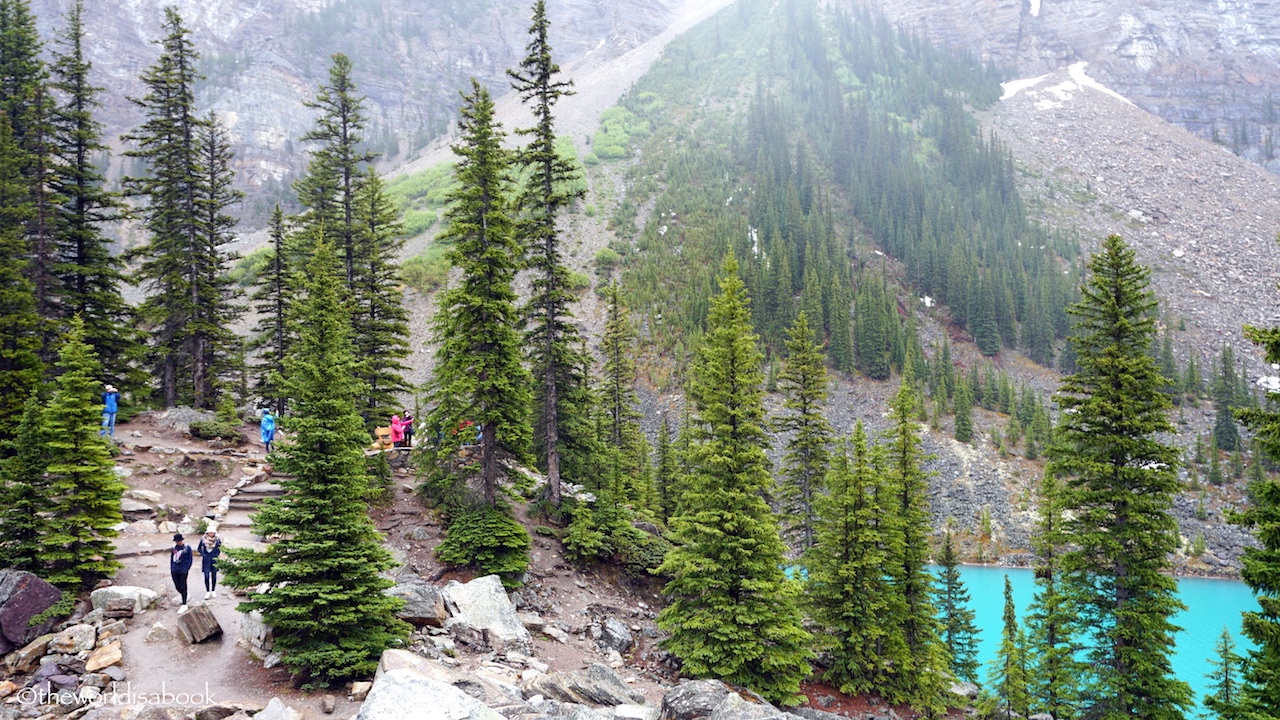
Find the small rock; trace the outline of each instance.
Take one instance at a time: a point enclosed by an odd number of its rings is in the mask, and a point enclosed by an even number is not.
[[[162,497],[160,493],[151,490],[135,489],[131,489],[124,492],[124,497],[155,504],[162,502]]]
[[[350,695],[352,700],[358,702],[364,702],[373,684],[372,682],[364,681],[352,682]]]
[[[9,680],[0,681],[0,698],[5,698],[17,691],[20,686]]]
[[[104,625],[99,628],[97,638],[98,645],[101,646],[109,639],[125,634],[127,631],[127,625],[121,620]]]
[[[159,622],[157,621],[146,634],[143,642],[151,643],[160,642],[172,639],[172,633]]]
[[[333,714],[336,709],[336,698],[331,694],[326,694],[321,699],[321,709],[324,714]]]
[[[568,633],[552,625],[547,625],[541,630],[544,634],[562,644],[567,644],[570,639]]]
[[[55,635],[49,644],[49,651],[53,653],[72,655],[88,650],[92,650],[96,644],[96,627],[82,624],[70,627]]]
[[[114,641],[104,646],[93,652],[85,662],[85,669],[89,672],[95,672],[109,666],[119,664],[122,660],[122,644],[118,641]]]
[[[253,716],[257,720],[302,720],[302,714],[298,711],[285,705],[279,698],[272,698],[265,708]]]

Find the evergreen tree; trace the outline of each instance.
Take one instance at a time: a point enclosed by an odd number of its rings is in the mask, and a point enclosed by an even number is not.
[[[1258,647],[1248,651],[1240,694],[1239,708],[1250,718],[1280,718],[1280,481],[1269,478],[1251,483],[1252,506],[1230,518],[1233,523],[1252,529],[1260,547],[1246,549],[1243,561],[1242,579],[1250,587],[1259,604],[1259,611],[1244,613],[1242,630]],[[1240,412],[1241,421],[1256,433],[1256,440],[1272,460],[1280,458],[1280,413],[1270,409],[1250,408]],[[1268,363],[1280,363],[1280,328],[1263,329],[1246,326],[1245,333],[1250,340],[1263,348]],[[1274,404],[1278,394],[1269,392],[1268,399]]]
[[[40,346],[39,327],[33,287],[26,273],[28,254],[23,229],[30,212],[25,186],[19,170],[20,156],[5,115],[0,115],[0,440],[11,439],[24,403],[38,388],[44,370],[38,354]],[[3,456],[9,451],[0,451]]]
[[[83,2],[78,0],[69,8],[52,64],[53,88],[61,95],[52,120],[53,147],[60,163],[55,186],[61,202],[56,233],[59,260],[53,268],[58,280],[59,314],[64,319],[78,315],[85,324],[85,339],[103,364],[104,379],[128,390],[141,390],[146,378],[136,367],[141,348],[132,310],[124,301],[121,290],[123,279],[120,261],[110,253],[111,240],[102,233],[103,224],[119,219],[123,206],[118,194],[104,189],[105,178],[95,161],[108,149],[101,139],[102,125],[94,116],[102,88],[94,86],[89,79],[92,66],[84,56]]]
[[[1117,236],[1109,236],[1089,263],[1091,275],[1071,311],[1079,320],[1073,342],[1081,371],[1064,379],[1057,400],[1063,411],[1062,426],[1047,471],[1063,481],[1057,487],[1063,513],[1060,525],[1062,583],[1073,613],[1080,618],[1090,671],[1083,683],[1083,713],[1105,719],[1136,715],[1156,720],[1181,717],[1191,700],[1188,684],[1173,677],[1169,662],[1175,628],[1169,618],[1184,607],[1176,598],[1176,582],[1164,572],[1177,543],[1177,526],[1168,512],[1180,487],[1176,473],[1177,451],[1160,443],[1154,435],[1174,430],[1166,417],[1171,402],[1160,390],[1164,382],[1148,350],[1154,336],[1154,298],[1148,287],[1148,270],[1136,264],[1134,252]]]
[[[1075,656],[1075,647],[1072,643],[1075,626],[1064,591],[1060,560],[1060,536],[1061,515],[1055,481],[1050,473],[1041,479],[1038,527],[1033,542],[1038,560],[1035,570],[1035,593],[1026,617],[1027,632],[1028,688],[1034,710],[1065,718],[1074,716],[1079,692],[1079,680],[1084,672]]]
[[[366,387],[366,395],[361,402],[361,413],[368,426],[395,413],[400,407],[398,395],[407,389],[402,373],[409,368],[401,360],[409,355],[408,315],[404,307],[397,256],[403,244],[398,211],[385,193],[382,181],[372,168],[368,168],[356,190],[355,211],[357,249],[357,264],[352,292],[353,315],[352,324],[354,348],[361,361],[356,372]]]
[[[892,604],[886,614],[887,621],[902,638],[903,654],[886,658],[894,670],[886,688],[890,696],[909,703],[919,711],[934,715],[944,708],[943,695],[946,689],[944,679],[948,663],[933,602],[932,578],[926,567],[929,558],[927,538],[929,523],[928,473],[923,469],[924,457],[915,417],[916,401],[909,376],[904,379],[890,406],[890,428],[884,433],[885,475],[889,498],[884,504],[886,561],[885,567]]]
[[[293,277],[292,260],[295,253],[283,213],[277,204],[268,224],[269,245],[263,268],[257,276],[257,286],[251,297],[259,319],[247,349],[256,354],[257,359],[253,366],[253,393],[265,403],[279,417],[285,414],[287,407],[284,391],[282,370],[295,338],[295,325],[288,316],[289,299],[293,296],[298,279]]]
[[[671,429],[668,415],[663,415],[661,422],[655,454],[654,485],[658,498],[659,518],[665,522],[670,518],[676,508],[677,484],[677,452],[671,441]]]
[[[955,419],[954,436],[957,441],[969,443],[973,437],[972,407],[973,403],[972,393],[967,382],[960,381],[955,394]]]
[[[1004,579],[1004,599],[1001,642],[996,651],[996,657],[991,663],[989,682],[1003,708],[1005,719],[1028,716],[1029,699],[1024,636],[1018,625],[1011,583],[1007,573]]]
[[[521,363],[520,316],[516,308],[512,282],[519,265],[520,249],[513,232],[508,200],[509,179],[505,168],[510,154],[501,147],[503,133],[493,117],[493,104],[487,90],[473,80],[472,93],[466,96],[459,127],[461,142],[452,149],[460,158],[453,172],[458,185],[449,195],[452,204],[445,214],[449,226],[442,239],[454,243],[447,257],[462,273],[461,285],[442,291],[432,329],[438,344],[436,368],[428,390],[433,404],[430,427],[447,433],[467,421],[480,423],[480,476],[484,504],[491,506],[497,502],[499,473],[498,448],[523,454],[530,434],[527,418],[530,399],[530,376]],[[440,466],[445,468],[457,449],[441,445]]]
[[[563,260],[557,222],[560,214],[586,191],[575,186],[581,177],[574,165],[557,153],[553,108],[562,97],[573,94],[571,82],[555,79],[561,70],[553,60],[548,38],[549,24],[543,0],[535,0],[525,57],[517,70],[508,70],[513,88],[531,108],[535,126],[516,131],[531,138],[519,157],[530,173],[518,202],[523,213],[516,232],[528,252],[528,266],[532,270],[531,293],[526,310],[529,326],[525,336],[534,384],[534,443],[540,463],[546,467],[548,500],[556,508],[560,503],[561,457],[567,448],[579,443],[571,435],[588,431],[580,418],[575,422],[571,415],[585,412],[574,401],[574,394],[588,382],[581,370],[586,364],[577,354],[580,343],[571,308],[574,301],[568,269]]]
[[[364,106],[365,97],[358,95],[350,59],[342,53],[333,55],[326,84],[321,84],[315,100],[303,102],[306,107],[318,111],[315,128],[303,134],[301,141],[316,144],[304,176],[294,183],[304,211],[296,220],[299,244],[313,243],[324,237],[334,244],[343,265],[345,290],[349,294],[355,350],[360,361],[356,370],[366,393],[359,406],[369,431],[392,414],[399,393],[407,389],[400,373],[408,368],[401,361],[409,354],[407,317],[397,277],[396,255],[402,244],[397,214],[370,164],[378,155],[363,149],[368,122]],[[308,247],[298,248],[305,256]]]
[[[125,487],[115,476],[113,455],[99,432],[101,412],[101,366],[85,341],[82,321],[75,317],[60,349],[58,367],[60,374],[54,382],[55,390],[43,413],[40,431],[46,474],[43,481],[49,492],[46,507],[46,532],[41,539],[40,556],[46,566],[46,580],[66,590],[78,590],[114,573],[121,565],[114,557],[115,526],[122,522],[121,501]]]
[[[1213,438],[1217,449],[1229,452],[1234,451],[1240,447],[1240,438],[1233,411],[1238,396],[1234,354],[1230,345],[1225,345],[1219,360],[1219,370],[1214,383],[1214,398],[1215,418],[1213,430]]]
[[[11,448],[0,454],[6,457],[0,461],[0,567],[29,571],[38,574],[44,574],[40,548],[42,539],[48,531],[48,521],[44,513],[50,495],[45,471],[49,463],[44,447],[43,407],[38,397],[33,395],[26,403]]]
[[[125,154],[147,162],[149,175],[125,179],[127,194],[147,200],[141,215],[150,240],[133,254],[144,259],[136,276],[152,293],[139,308],[139,314],[150,327],[154,341],[154,372],[160,382],[160,398],[167,407],[186,402],[201,410],[218,406],[218,376],[238,369],[238,348],[225,326],[235,316],[230,283],[225,279],[224,264],[228,258],[218,247],[227,240],[232,223],[224,211],[237,196],[230,189],[230,157],[222,133],[196,114],[194,91],[200,75],[196,68],[198,58],[177,10],[166,7],[160,58],[140,78],[149,92],[142,99],[130,99],[141,108],[146,118],[139,129],[127,137],[137,147]]]
[[[823,677],[843,693],[858,694],[876,691],[892,666],[886,659],[904,650],[889,646],[884,624],[888,601],[883,565],[885,560],[883,538],[884,523],[881,490],[876,477],[883,470],[877,448],[870,446],[860,421],[833,457],[825,483],[830,491],[814,498],[817,511],[816,542],[803,556],[807,573],[806,594],[815,627],[819,628],[818,648],[829,652],[831,664]]]
[[[854,339],[858,369],[874,380],[886,380],[890,377],[891,319],[885,312],[885,299],[887,295],[882,278],[865,278],[858,290],[856,302]]]
[[[950,671],[955,677],[976,683],[978,666],[977,653],[978,629],[974,622],[976,614],[969,606],[970,596],[961,578],[951,532],[948,528],[944,533],[942,547],[936,563],[942,568],[936,603],[942,625],[942,637],[950,656]]]
[[[295,302],[294,314],[308,320],[285,364],[286,392],[294,407],[289,420],[290,439],[273,452],[286,495],[266,502],[251,520],[256,533],[282,538],[263,551],[230,549],[234,561],[226,570],[228,584],[245,589],[265,585],[265,590],[251,590],[239,611],[259,610],[274,632],[276,649],[282,653],[285,666],[311,683],[324,685],[373,673],[382,651],[404,639],[410,629],[394,616],[403,601],[383,594],[393,584],[380,574],[396,565],[367,513],[371,482],[364,457],[367,437],[357,406],[365,392],[356,376],[350,327],[350,309],[344,299],[339,265],[329,241],[321,241],[306,268],[306,284]]]
[[[1224,625],[1222,632],[1215,646],[1216,658],[1208,660],[1214,669],[1205,676],[1211,681],[1211,693],[1204,696],[1203,701],[1206,708],[1224,720],[1233,720],[1240,717],[1239,709],[1241,682],[1241,674],[1244,658],[1235,652],[1235,643],[1228,627]]]
[[[605,416],[605,432],[602,440],[613,455],[610,464],[612,472],[618,474],[621,494],[617,500],[630,504],[635,510],[648,514],[651,509],[648,500],[652,494],[648,469],[647,448],[639,424],[640,414],[636,409],[637,402],[634,390],[637,373],[635,358],[635,333],[618,288],[615,283],[605,289],[604,298],[607,304],[605,329],[600,344],[602,383],[600,394]],[[567,454],[577,468],[582,466],[581,456],[589,454],[590,449],[578,441],[578,452]],[[585,428],[566,435],[565,440],[586,435]],[[563,414],[561,420],[575,420],[575,414]],[[575,385],[567,385],[563,390],[573,390]],[[570,443],[564,442],[565,447],[574,447]],[[565,400],[573,396],[565,394]]]
[[[831,427],[823,414],[830,383],[820,346],[815,342],[805,312],[801,311],[791,328],[786,347],[788,355],[779,378],[779,386],[785,397],[783,408],[791,413],[773,420],[774,431],[789,433],[784,460],[784,481],[779,488],[779,506],[784,518],[784,532],[795,536],[802,552],[814,544],[814,496],[820,492],[830,459]]]
[[[663,645],[682,661],[684,673],[696,677],[715,677],[753,689],[774,702],[798,702],[800,681],[809,675],[810,635],[802,628],[795,582],[787,580],[782,569],[785,551],[774,515],[761,495],[771,480],[764,423],[761,361],[736,260],[730,254],[722,269],[719,295],[713,298],[702,343],[690,375],[687,394],[696,411],[691,420],[695,438],[688,452],[691,471],[679,515],[671,520],[676,544],[657,571],[670,577],[665,592],[671,603],[658,614],[658,625],[671,634]]]

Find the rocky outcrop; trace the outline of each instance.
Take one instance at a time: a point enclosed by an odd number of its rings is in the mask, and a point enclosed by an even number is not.
[[[507,595],[498,576],[490,575],[475,579],[468,583],[450,582],[444,589],[445,602],[452,616],[444,625],[461,640],[475,646],[483,646],[492,649],[512,649],[526,651],[531,648],[532,639]]]
[[[1225,0],[1211,4],[1195,0],[1168,0],[1158,3],[1117,0],[858,0],[883,10],[892,21],[923,33],[942,46],[971,51],[986,60],[1017,68],[1022,77],[1043,74],[1082,60],[1089,62],[1089,73],[1147,110],[1206,138],[1216,138],[1247,153],[1248,158],[1280,170],[1280,162],[1264,140],[1280,130],[1272,96],[1280,91],[1280,16],[1271,0]]]

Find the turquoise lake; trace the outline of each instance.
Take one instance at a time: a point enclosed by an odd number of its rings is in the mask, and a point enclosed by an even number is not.
[[[1174,617],[1174,623],[1184,629],[1177,636],[1176,654],[1172,660],[1175,675],[1191,685],[1198,707],[1209,683],[1205,675],[1211,670],[1209,659],[1214,657],[1215,645],[1225,625],[1237,639],[1236,652],[1242,655],[1253,645],[1240,635],[1241,612],[1259,609],[1257,603],[1249,588],[1240,581],[1193,578],[1179,578],[1179,598],[1188,609]],[[980,679],[985,681],[988,662],[994,659],[1002,628],[1003,594],[1004,576],[1010,577],[1020,625],[1034,593],[1033,572],[1027,569],[974,566],[961,567],[963,581],[971,596],[971,608],[976,612],[976,624],[981,630],[979,651]]]

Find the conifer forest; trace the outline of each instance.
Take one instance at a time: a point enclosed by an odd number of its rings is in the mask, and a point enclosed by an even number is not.
[[[381,652],[409,637],[382,571],[395,567],[368,512],[388,493],[390,469],[370,443],[406,407],[416,416],[410,461],[417,495],[448,527],[436,557],[519,588],[529,566],[531,517],[558,539],[568,560],[661,587],[660,640],[684,677],[720,679],[791,706],[815,678],[851,696],[874,695],[932,718],[955,711],[954,683],[981,687],[973,707],[985,717],[1175,720],[1202,711],[1224,720],[1280,719],[1280,395],[1256,392],[1229,343],[1210,359],[1175,352],[1176,330],[1129,241],[1042,224],[1022,196],[1011,150],[975,116],[995,104],[1011,71],[936,47],[857,4],[802,0],[741,0],[674,40],[584,140],[558,126],[558,106],[576,87],[557,62],[545,0],[533,0],[523,58],[498,88],[474,80],[459,89],[450,163],[396,175],[380,162],[357,55],[336,54],[302,104],[315,125],[293,141],[306,165],[260,221],[245,213],[229,123],[199,104],[203,45],[174,6],[165,9],[134,106],[142,121],[118,139],[98,119],[105,92],[84,48],[93,19],[79,0],[41,37],[27,0],[0,0],[0,567],[32,572],[61,590],[61,612],[119,568],[114,553],[125,487],[113,470],[121,446],[102,426],[103,387],[119,388],[121,424],[139,412],[185,406],[207,414],[191,435],[231,440],[269,408],[282,434],[270,457],[286,491],[253,516],[255,533],[280,538],[263,549],[230,549],[225,577],[274,630],[285,668],[310,688],[372,676]],[[1035,600],[1020,617],[1008,591],[995,662],[979,665],[972,602],[957,569],[965,558],[957,530],[931,514],[929,432],[968,447],[989,441],[1027,473]],[[1170,558],[1181,550],[1174,499],[1198,483],[1241,482],[1248,499],[1228,520],[1254,534],[1240,571],[1260,609],[1229,620],[1253,645],[1236,655],[1227,636],[1209,697],[1199,697],[1169,667],[1180,602]],[[828,412],[853,382],[883,388],[879,425],[841,427]],[[581,220],[608,231],[608,244],[584,259],[565,230]],[[1280,363],[1280,328],[1240,328],[1269,362]],[[514,92],[532,119],[527,127],[503,127],[494,104]],[[1203,402],[1214,418],[1204,435],[1187,435],[1177,418]],[[642,397],[677,395],[679,411],[653,416]],[[266,240],[241,258],[228,247],[251,230]],[[1014,366],[1053,376],[1057,391],[1045,392]],[[429,314],[424,338],[410,331],[415,313]],[[426,383],[408,379],[426,361]]]

